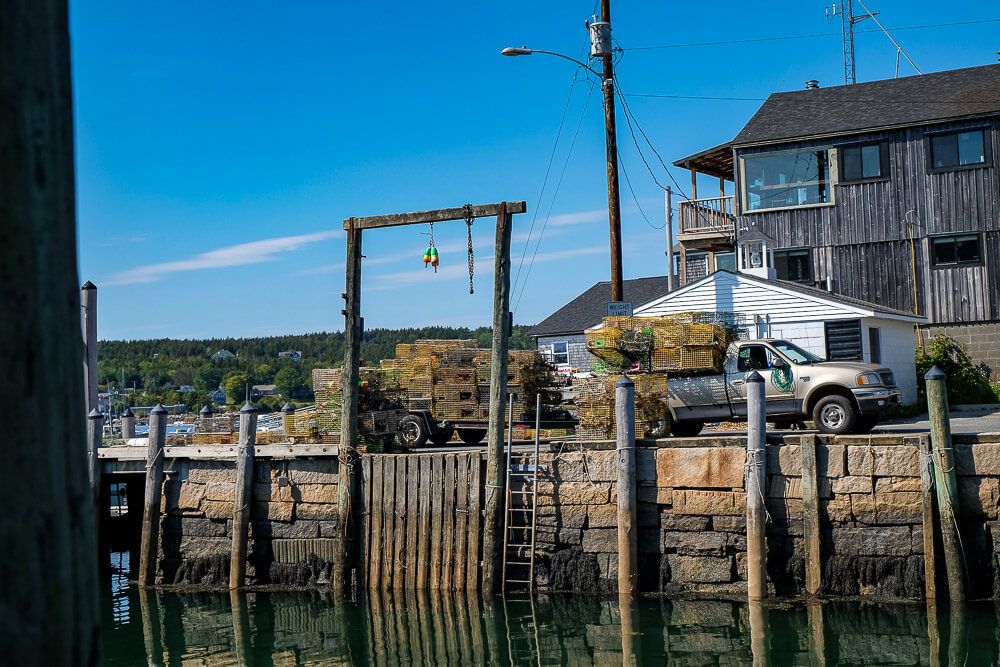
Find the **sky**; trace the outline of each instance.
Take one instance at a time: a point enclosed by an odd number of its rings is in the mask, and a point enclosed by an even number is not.
[[[71,0],[80,277],[99,287],[99,338],[116,339],[262,336],[343,329],[344,218],[506,201],[527,201],[527,214],[514,216],[512,308],[517,324],[535,324],[590,286],[609,277],[605,151],[600,89],[571,62],[550,56],[501,57],[502,47],[523,45],[586,59],[588,43],[585,21],[596,9],[593,0],[470,2],[196,0]],[[638,153],[619,103],[618,124],[625,279],[666,274],[663,184],[689,194],[690,176],[671,162],[733,138],[769,93],[801,89],[809,78],[825,86],[844,83],[839,19],[827,22],[821,0],[760,3],[612,0],[613,35],[621,50],[616,70],[617,83],[651,148],[635,128],[644,155]],[[436,273],[420,261],[430,236],[427,225],[380,230],[364,234],[362,314],[368,328],[440,325],[475,327],[491,322],[494,219],[473,222],[475,294],[469,295],[465,223],[438,223],[433,230],[441,261]],[[924,73],[994,63],[1000,46],[1000,22],[892,30],[1000,18],[1000,7],[990,0],[942,3],[925,0],[870,0],[868,4]],[[856,52],[858,82],[894,77],[897,50],[869,19],[857,27]],[[904,60],[899,74],[915,74]]]

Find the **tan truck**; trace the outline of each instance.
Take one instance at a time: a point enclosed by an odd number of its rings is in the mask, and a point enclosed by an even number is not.
[[[788,341],[772,339],[734,341],[728,348],[722,373],[670,379],[668,384],[672,434],[683,437],[697,435],[707,422],[745,419],[747,415],[746,376],[756,370],[764,377],[767,419],[780,427],[811,419],[821,433],[839,434],[868,432],[877,424],[884,410],[899,403],[900,393],[892,370],[883,366],[847,361],[826,361]]]

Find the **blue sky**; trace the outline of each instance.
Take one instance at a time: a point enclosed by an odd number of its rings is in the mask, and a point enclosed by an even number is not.
[[[100,287],[100,338],[253,336],[341,329],[344,247],[342,218],[508,200],[527,200],[529,213],[515,217],[513,256],[515,321],[533,324],[609,273],[601,95],[565,60],[544,56],[502,58],[499,49],[517,44],[581,57],[587,41],[584,23],[595,7],[592,1],[396,2],[150,1],[71,0],[81,277]],[[623,2],[613,2],[614,37],[624,50],[616,72],[624,94],[764,99],[769,92],[800,89],[806,79],[837,85],[843,81],[839,20],[827,24],[821,1],[757,3]],[[483,325],[491,319],[492,220],[475,222],[476,294],[468,295],[464,223],[438,224],[434,230],[442,261],[438,274],[421,266],[427,228],[408,227],[366,234],[362,309],[368,326]],[[732,138],[760,104],[755,101],[630,97],[631,109],[665,163]],[[663,196],[636,151],[619,110],[619,147],[635,198],[622,178],[625,278],[664,274]],[[921,70],[935,71],[997,62],[999,23],[896,31],[896,35]],[[870,0],[884,26],[899,27],[1000,18],[998,7],[986,0],[945,4],[921,0]],[[882,34],[862,33],[857,38],[858,81],[893,77],[896,50]],[[640,47],[822,33],[834,36],[717,45],[631,50]],[[669,182],[654,155],[646,151],[657,179]],[[673,174],[687,193],[690,176],[675,168]],[[554,144],[555,152],[544,193],[542,187]]]

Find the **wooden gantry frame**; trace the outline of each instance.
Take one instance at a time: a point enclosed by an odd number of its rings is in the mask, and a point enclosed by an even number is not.
[[[341,537],[335,544],[334,592],[341,595],[347,591],[354,567],[355,553],[353,539],[356,524],[354,514],[356,484],[358,395],[361,333],[361,268],[363,231],[390,227],[466,220],[469,215],[475,218],[496,217],[494,276],[492,360],[489,417],[487,431],[487,463],[486,467],[482,591],[487,596],[495,590],[498,552],[499,499],[503,490],[504,477],[501,473],[503,454],[504,418],[506,407],[508,357],[511,317],[509,309],[510,293],[510,251],[513,215],[527,212],[526,202],[520,201],[477,205],[425,211],[344,219],[343,227],[347,235],[346,287],[343,296],[345,300],[345,345],[343,395],[339,466],[338,511]]]

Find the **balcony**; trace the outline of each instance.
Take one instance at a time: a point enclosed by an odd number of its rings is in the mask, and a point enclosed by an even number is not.
[[[737,217],[734,213],[734,196],[722,196],[680,202],[678,206],[678,234],[677,241],[686,247],[710,249],[714,246],[731,246],[735,238]]]

